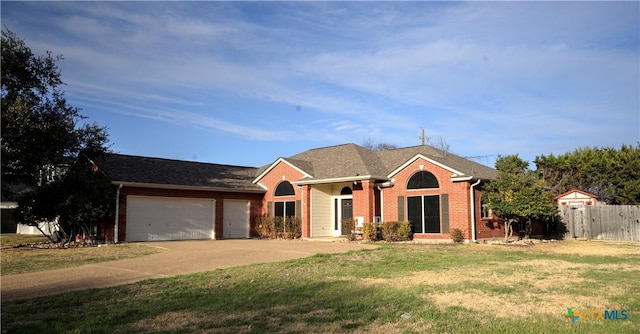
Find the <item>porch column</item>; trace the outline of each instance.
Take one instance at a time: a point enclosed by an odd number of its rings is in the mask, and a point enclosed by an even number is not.
[[[302,208],[301,212],[302,238],[309,238],[311,229],[310,224],[310,197],[311,185],[303,185],[301,193],[301,204]]]
[[[373,218],[375,214],[375,200],[374,183],[369,180],[365,181],[362,181],[362,190],[354,193],[354,217],[358,216],[362,216],[364,218],[364,222],[373,222]]]

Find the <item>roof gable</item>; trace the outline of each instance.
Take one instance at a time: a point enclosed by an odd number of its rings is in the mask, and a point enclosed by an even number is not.
[[[391,178],[411,164],[417,160],[422,159],[451,172],[453,176],[464,176],[464,173],[436,161],[425,156],[421,154],[417,154],[417,155],[410,159],[390,173],[389,173],[388,177]]]
[[[378,152],[388,171],[388,177],[393,176],[418,158],[422,158],[436,165],[452,172],[452,176],[461,180],[473,178],[480,179],[494,179],[497,173],[495,169],[456,155],[425,145],[382,151]]]
[[[598,198],[594,195],[590,193],[581,190],[575,189],[574,189],[561,194],[556,196],[555,199],[556,200],[563,198],[572,199],[582,199],[591,198],[596,199]],[[569,195],[573,195],[571,194],[575,195],[573,197],[569,197]],[[577,194],[581,195],[583,196],[577,196],[579,195]]]
[[[259,170],[259,175],[252,180],[252,183],[257,184],[263,178],[280,163],[283,163],[288,165],[297,171],[304,175],[304,177],[310,177],[312,176],[296,165],[300,165],[304,168],[309,169],[308,163],[304,161],[300,161],[292,159],[278,158],[275,162],[270,165],[264,167]]]

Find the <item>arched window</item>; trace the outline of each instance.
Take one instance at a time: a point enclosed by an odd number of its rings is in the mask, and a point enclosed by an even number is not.
[[[352,189],[349,187],[344,187],[343,189],[342,187],[342,191],[341,189],[340,195],[351,195],[352,193]]]
[[[295,195],[294,189],[290,182],[286,181],[282,181],[284,182],[279,183],[275,190],[275,196],[288,196]]]
[[[439,187],[438,181],[432,173],[425,171],[421,171],[414,174],[409,180],[407,185],[407,189],[416,189],[435,188]]]
[[[441,233],[442,230],[440,206],[441,206],[441,194],[433,194],[429,195],[425,194],[416,196],[407,196],[407,217],[411,224],[413,233]],[[432,173],[425,171],[419,171],[410,178],[407,184],[407,189],[435,189],[439,188],[439,183]]]
[[[283,218],[292,217],[296,217],[296,201],[288,200],[282,200],[274,202],[274,216]],[[274,194],[276,197],[289,196],[294,196],[295,194],[294,189],[291,183],[287,181],[281,181],[277,186]]]

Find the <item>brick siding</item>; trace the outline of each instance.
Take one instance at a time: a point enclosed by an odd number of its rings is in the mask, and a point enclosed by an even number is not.
[[[452,172],[423,159],[418,159],[392,177],[396,182],[393,187],[385,188],[382,190],[383,216],[383,221],[394,221],[399,219],[398,205],[398,196],[404,196],[404,220],[407,220],[406,200],[407,196],[438,195],[448,194],[449,198],[449,230],[438,233],[432,233],[418,234],[414,235],[414,239],[446,239],[450,238],[449,231],[455,228],[462,230],[465,239],[471,239],[470,213],[469,204],[469,193],[470,183],[465,181],[455,182],[451,181]],[[425,189],[407,190],[407,184],[410,178],[419,171],[427,171],[433,174],[436,178],[440,187],[436,189]],[[476,199],[477,205],[479,207],[479,198]],[[442,210],[440,210],[441,216],[442,222]]]
[[[133,187],[123,187],[120,191],[118,219],[118,242],[126,241],[126,228],[127,224],[126,217],[128,196],[148,196],[165,197],[211,199],[215,200],[215,224],[214,230],[216,239],[222,239],[223,233],[223,205],[225,199],[231,199],[246,200],[250,202],[250,226],[249,231],[251,237],[258,236],[255,226],[256,218],[260,216],[262,212],[262,204],[263,194],[255,193],[222,192],[214,191],[186,190],[165,189]],[[107,240],[113,240],[113,233],[115,221],[111,221],[110,225],[104,226],[104,234]]]

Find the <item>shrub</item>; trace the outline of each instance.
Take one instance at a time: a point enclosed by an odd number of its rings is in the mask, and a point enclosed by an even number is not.
[[[406,241],[412,240],[412,235],[411,226],[410,222],[406,221],[399,222],[397,221],[393,221],[389,222],[381,222],[381,231],[382,239],[389,242]]]
[[[353,219],[343,219],[341,223],[341,227],[342,235],[348,237],[346,238],[350,241],[355,241],[357,238],[356,227],[355,220]]]
[[[403,221],[398,224],[398,233],[397,231],[399,241],[407,241],[412,240],[413,235],[412,234],[411,225],[409,221]]]
[[[382,239],[389,242],[393,242],[398,241],[398,224],[400,224],[396,221],[392,221],[388,222],[382,222],[380,223],[381,227],[381,233]]]
[[[267,216],[261,216],[263,217],[258,217],[256,220],[256,230],[261,238],[274,238],[276,237],[275,230],[275,225],[273,221],[272,222],[273,218],[265,217]]]
[[[451,238],[454,243],[459,243],[463,242],[464,238],[462,230],[458,228],[455,228],[451,230],[450,233]]]
[[[291,217],[270,217],[262,216],[257,219],[256,224],[256,229],[261,238],[265,238],[274,239],[279,238],[292,239],[301,238],[302,232],[301,220],[299,218]]]
[[[363,231],[363,238],[366,240],[371,240],[373,241],[377,239],[377,228],[374,223],[370,222],[368,222],[363,224],[362,233]]]

